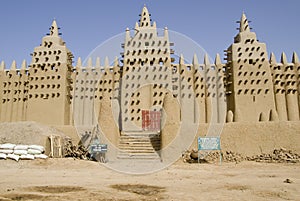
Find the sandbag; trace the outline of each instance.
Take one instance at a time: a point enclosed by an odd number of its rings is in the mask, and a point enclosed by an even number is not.
[[[0,149],[0,153],[9,154],[13,153],[14,150],[10,149]]]
[[[39,155],[35,155],[33,156],[37,159],[46,159],[49,157],[47,155],[43,154],[37,154]]]
[[[4,143],[6,144],[0,144],[0,149],[15,149],[13,148],[17,145],[9,143]]]
[[[6,159],[8,158],[17,161],[20,159],[27,160],[32,160],[36,158],[40,159],[44,159],[48,158],[48,156],[44,154],[43,154],[45,150],[43,146],[37,145],[18,145],[7,143],[5,144],[0,144],[0,159]]]
[[[27,150],[28,154],[33,154],[34,155],[38,154],[42,154],[42,151],[35,149],[31,149],[31,148]]]
[[[7,157],[7,155],[3,153],[0,153],[0,159],[6,159]]]
[[[44,147],[39,145],[29,145],[28,147],[29,149],[33,149],[38,150],[42,153],[45,151]]]
[[[24,155],[28,154],[28,151],[26,150],[14,150],[14,152],[13,153],[17,155]]]
[[[16,145],[14,148],[14,150],[27,150],[28,149],[28,145]]]
[[[20,160],[19,159],[19,155],[13,154],[7,154],[7,158],[12,159],[16,161]]]
[[[20,159],[25,160],[33,160],[35,158],[34,155],[30,154],[25,154],[27,155],[22,155],[21,154]]]

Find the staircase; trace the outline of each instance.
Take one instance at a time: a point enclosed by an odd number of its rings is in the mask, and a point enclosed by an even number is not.
[[[160,149],[160,133],[143,131],[141,132],[123,132],[120,137],[119,142],[119,149],[118,158],[121,159],[137,159],[160,160],[160,157],[158,152]]]

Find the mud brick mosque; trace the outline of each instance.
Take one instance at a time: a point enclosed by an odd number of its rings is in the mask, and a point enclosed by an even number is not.
[[[31,61],[29,65],[24,61],[19,69],[14,61],[8,70],[2,60],[0,71],[0,122],[34,121],[55,127],[74,137],[75,127],[80,135],[97,130],[105,135],[108,141],[120,148],[118,156],[124,158],[132,156],[155,157],[158,150],[170,143],[183,123],[197,125],[196,136],[202,135],[209,130],[208,125],[223,125],[224,138],[222,143],[230,149],[244,149],[236,142],[232,143],[228,138],[233,138],[247,142],[251,136],[258,141],[262,139],[273,139],[274,135],[278,141],[273,140],[271,145],[261,145],[260,149],[269,149],[275,146],[281,146],[279,133],[287,131],[291,141],[295,140],[296,132],[300,131],[299,119],[300,87],[300,63],[296,52],[292,56],[292,62],[288,61],[286,55],[282,52],[281,61],[277,62],[273,53],[268,54],[266,44],[257,40],[256,34],[252,32],[244,12],[239,22],[239,30],[232,43],[225,51],[225,57],[226,63],[222,63],[220,56],[216,55],[214,63],[210,63],[208,56],[200,59],[205,61],[200,63],[195,54],[192,63],[186,63],[182,54],[178,63],[174,62],[172,46],[177,45],[169,40],[167,27],[161,37],[157,33],[156,22],[152,22],[147,8],[143,6],[139,22],[135,24],[134,34],[127,28],[122,46],[121,61],[117,58],[111,63],[104,57],[104,65],[100,65],[100,57],[93,63],[91,57],[84,67],[80,58],[73,67],[73,55],[60,36],[56,20],[52,23],[49,34],[43,38],[40,46],[34,48]],[[134,142],[138,140],[144,146],[134,147]],[[286,144],[293,147],[300,149],[297,145]]]

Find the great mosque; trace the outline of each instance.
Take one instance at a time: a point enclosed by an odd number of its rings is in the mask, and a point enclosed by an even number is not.
[[[261,122],[283,122],[294,121],[299,122],[300,84],[300,63],[296,52],[292,56],[292,61],[288,62],[286,55],[282,52],[281,61],[277,62],[273,53],[268,57],[266,44],[257,40],[256,33],[252,32],[244,12],[239,22],[239,30],[232,43],[225,51],[225,57],[226,63],[222,63],[220,55],[216,55],[214,64],[210,62],[206,54],[201,64],[195,54],[192,63],[186,63],[181,54],[178,64],[174,62],[172,46],[177,45],[170,41],[167,27],[161,36],[157,34],[156,22],[152,22],[147,8],[143,6],[139,22],[135,24],[134,34],[127,28],[125,32],[124,43],[120,44],[123,49],[121,59],[117,58],[112,62],[105,58],[104,66],[100,64],[100,57],[94,63],[89,59],[86,66],[82,65],[81,59],[73,66],[73,55],[60,36],[56,20],[52,23],[49,34],[43,38],[40,46],[34,48],[31,54],[32,59],[29,65],[24,61],[19,69],[14,61],[10,68],[6,70],[3,60],[0,67],[0,122],[34,121],[51,126],[55,126],[63,130],[69,127],[78,127],[80,135],[94,131],[96,126],[108,138],[111,143],[119,147],[118,157],[122,158],[135,157],[159,157],[157,151],[171,142],[183,121],[196,125],[217,124],[230,125],[239,129],[240,123],[247,123],[255,125]],[[135,146],[138,142],[144,146]]]

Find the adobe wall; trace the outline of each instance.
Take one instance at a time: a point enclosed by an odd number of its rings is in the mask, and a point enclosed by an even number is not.
[[[280,148],[282,147],[293,151],[300,154],[300,148],[299,144],[300,140],[300,125],[298,122],[287,121],[283,122],[263,122],[255,123],[237,122],[227,123],[223,125],[220,124],[200,124],[199,128],[194,140],[191,144],[190,149],[197,149],[197,140],[199,136],[205,136],[210,128],[210,135],[213,136],[214,134],[218,135],[218,132],[221,131],[221,149],[224,151],[232,151],[246,156],[250,156],[265,153],[271,153],[276,148]],[[169,145],[176,136],[170,134],[175,134],[179,131],[180,125],[177,123],[170,121],[169,125],[163,128],[162,133],[162,146],[163,148]],[[61,131],[72,139],[76,144],[80,139],[77,132],[80,132],[80,127],[76,128],[73,126],[53,126],[57,129]],[[106,135],[105,135],[111,143],[116,145],[118,141],[117,135]],[[170,112],[170,107],[165,110]],[[104,122],[108,124],[109,119]],[[82,128],[82,130],[89,130],[86,128]],[[223,130],[219,128],[223,126]]]
[[[28,71],[26,68],[26,63],[24,60],[20,69],[17,69],[16,61],[13,61],[11,66],[9,70],[5,69],[5,63],[3,62],[1,63],[0,72],[0,82],[1,86],[0,90],[1,96],[0,94],[1,99],[0,106],[0,122],[7,122],[22,121],[26,120],[27,99],[28,89],[27,91],[28,81]]]
[[[104,66],[100,66],[100,58],[97,58],[94,66],[90,57],[86,67],[82,66],[80,57],[74,70],[75,74],[74,79],[74,91],[73,110],[74,124],[77,130],[79,136],[83,136],[87,132],[93,132],[93,130],[98,124],[99,131],[103,134],[114,144],[116,144],[119,136],[119,124],[118,126],[119,106],[118,97],[119,93],[120,69],[117,62],[114,60],[114,66],[109,65],[108,57],[105,59]]]
[[[77,134],[84,130],[85,131],[89,129],[87,128],[76,128],[75,126],[69,125],[64,125],[60,126],[53,126],[54,128],[63,133],[67,136],[71,138],[73,143],[75,144],[79,143],[80,139],[79,135]]]
[[[300,154],[300,148],[299,144],[300,140],[300,125],[298,122],[287,121],[283,122],[269,122],[249,123],[241,122],[225,123],[221,135],[221,149],[224,151],[231,151],[242,154],[244,156],[250,156],[259,154],[264,153],[270,153],[276,148],[285,148],[293,151]],[[204,125],[202,124],[199,129],[198,133],[193,142],[190,149],[197,149],[197,142],[198,136],[203,136],[206,132],[209,126],[210,125]]]

